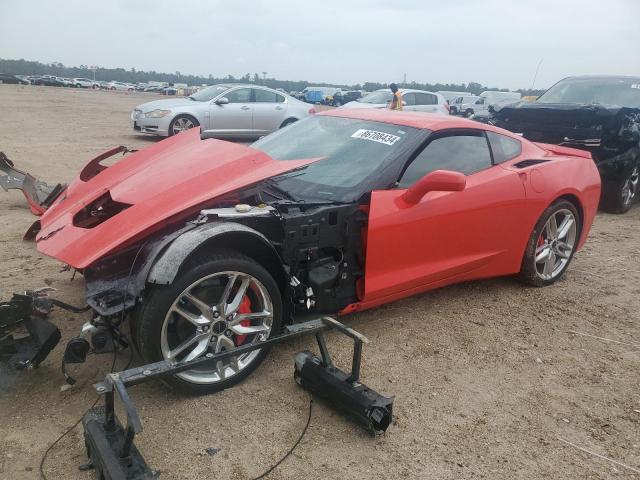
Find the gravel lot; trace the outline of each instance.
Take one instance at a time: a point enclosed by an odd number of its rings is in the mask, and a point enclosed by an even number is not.
[[[396,395],[394,423],[383,437],[372,438],[319,402],[314,405],[309,431],[293,455],[269,479],[431,478],[436,479],[585,479],[638,478],[640,474],[640,382],[638,376],[640,345],[640,205],[623,217],[599,213],[587,245],[575,258],[563,280],[550,288],[532,289],[507,278],[464,284],[434,291],[344,319],[373,342],[364,349],[363,381],[383,393]],[[156,382],[131,389],[145,428],[137,443],[151,465],[162,472],[161,479],[250,479],[263,472],[294,444],[306,421],[310,396],[292,381],[294,352],[315,346],[308,339],[277,348],[251,378],[238,387],[210,397],[180,397]],[[135,135],[129,124],[129,111],[154,95],[0,85],[0,148],[19,166],[50,182],[69,182],[88,158],[120,143],[141,149],[156,140]],[[79,383],[64,392],[60,364],[64,341],[77,334],[85,317],[56,312],[52,317],[60,326],[64,340],[39,369],[15,375],[0,372],[0,480],[39,479],[38,465],[47,446],[78,419],[95,398],[91,384],[101,379],[111,366],[110,356],[90,357],[86,365],[71,368]],[[20,239],[34,219],[19,192],[0,193],[0,298],[8,299],[12,292],[49,285],[61,300],[80,305],[84,290],[82,278],[60,270],[60,263],[40,255],[33,244]],[[76,470],[85,460],[81,428],[77,428],[53,449],[45,467],[49,479],[88,479],[94,476]],[[342,365],[348,365],[350,344],[333,335],[329,343]],[[212,457],[203,452],[208,446],[222,449]],[[615,463],[581,451],[576,446],[619,462]],[[128,360],[126,355],[117,361],[121,369]]]

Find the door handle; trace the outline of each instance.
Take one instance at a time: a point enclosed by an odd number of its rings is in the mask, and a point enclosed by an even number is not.
[[[274,109],[279,110],[283,110],[283,108],[279,106],[278,106]]]
[[[251,108],[247,106],[242,106],[241,109],[244,110],[248,110]]]

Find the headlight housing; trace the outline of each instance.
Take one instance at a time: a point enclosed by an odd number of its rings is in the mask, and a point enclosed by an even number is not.
[[[145,116],[147,118],[161,118],[166,116],[170,114],[172,110],[167,110],[157,109],[146,113]]]

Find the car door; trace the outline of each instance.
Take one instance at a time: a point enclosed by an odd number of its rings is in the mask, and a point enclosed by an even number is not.
[[[252,88],[241,87],[227,92],[222,96],[228,99],[228,104],[220,104],[213,101],[210,105],[210,126],[208,131],[221,136],[248,136],[253,135],[253,109]]]
[[[518,272],[526,241],[514,232],[514,226],[525,212],[526,204],[524,185],[516,172],[494,165],[485,133],[481,129],[446,130],[433,134],[427,145],[406,167],[399,180],[397,188],[383,191],[372,191],[367,234],[364,302],[375,301],[404,292],[415,292],[465,279],[487,277]],[[429,192],[416,204],[410,206],[400,198],[413,183],[433,170],[452,170],[466,174],[466,188],[459,192]]]
[[[416,93],[415,108],[416,111],[429,112],[439,112],[438,98],[436,95],[423,93]]]
[[[286,118],[287,104],[284,96],[270,90],[254,88],[253,119],[253,130],[256,135],[265,135],[278,129],[282,124]]]

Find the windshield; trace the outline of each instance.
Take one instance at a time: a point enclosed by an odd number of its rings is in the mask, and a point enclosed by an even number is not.
[[[225,85],[214,85],[201,90],[188,97],[191,99],[197,101],[206,102],[210,101],[230,88],[229,86]]]
[[[342,202],[355,201],[379,182],[387,168],[393,168],[400,157],[414,150],[422,139],[428,134],[427,130],[376,122],[328,116],[313,116],[280,130],[257,141],[251,147],[262,151],[275,160],[281,161],[320,158],[314,163],[304,168],[275,177],[272,181],[281,189],[287,191],[293,198],[302,200]]]
[[[537,103],[564,103],[616,105],[626,107],[640,108],[640,78],[633,79],[609,78],[584,78],[580,79],[566,79],[559,82],[537,99]]]
[[[376,104],[386,104],[391,101],[393,96],[391,92],[386,90],[384,91],[376,91],[369,94],[357,100],[357,101],[361,103]]]

